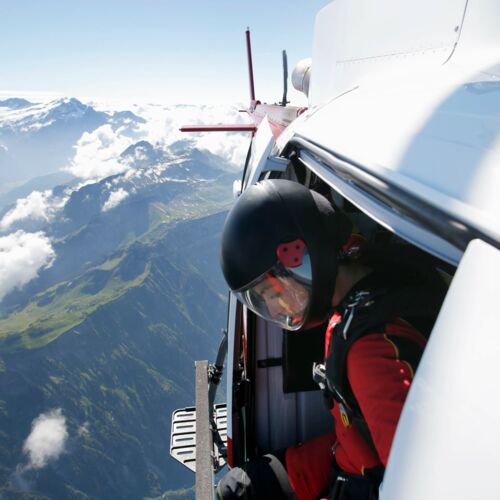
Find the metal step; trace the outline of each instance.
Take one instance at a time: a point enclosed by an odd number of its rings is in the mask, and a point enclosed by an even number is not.
[[[170,445],[170,452],[171,456],[194,472],[196,472],[196,407],[188,407],[176,410],[172,414],[171,438]],[[215,424],[222,442],[221,447],[217,443],[217,439],[213,439],[214,444],[213,451],[214,472],[220,470],[226,463],[225,459],[227,442],[227,411],[226,404],[215,404],[213,407]]]

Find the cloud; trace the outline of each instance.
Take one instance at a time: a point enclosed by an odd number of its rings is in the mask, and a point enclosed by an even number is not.
[[[31,432],[23,444],[23,452],[28,456],[28,464],[24,466],[24,470],[33,469],[40,469],[44,467],[51,461],[58,459],[64,451],[68,437],[68,432],[66,426],[66,420],[62,413],[62,409],[58,408],[47,413],[43,413],[33,420]]]
[[[223,138],[217,133],[213,133],[211,134],[205,134],[197,140],[197,147],[200,149],[204,149],[217,156],[221,157],[233,165],[242,169],[243,167],[250,143],[249,135],[244,135],[237,133],[225,133]]]
[[[13,289],[21,287],[36,277],[40,269],[48,267],[52,264],[55,258],[55,253],[49,239],[43,232],[29,233],[20,230],[6,236],[0,237],[0,301]]]
[[[0,222],[0,231],[4,231],[8,229],[15,223],[22,220],[28,219],[45,221],[50,222],[56,214],[63,208],[70,196],[72,189],[68,187],[62,196],[54,196],[52,190],[47,190],[42,192],[38,191],[33,191],[25,198],[21,198],[16,201],[16,206],[6,213]]]
[[[16,206],[7,212],[0,222],[0,230],[7,230],[13,223],[27,218],[48,221],[53,207],[52,203],[49,202],[52,195],[52,191],[48,190],[43,192],[38,191],[34,191],[25,198],[17,199]]]
[[[139,123],[134,126],[133,133],[126,127],[114,127],[110,124],[103,125],[92,132],[85,132],[75,146],[75,155],[66,170],[80,179],[97,181],[109,176],[127,171],[131,168],[131,159],[121,158],[121,153],[131,145],[141,140],[148,141],[156,147],[167,149],[176,141],[189,139],[192,146],[209,151],[231,163],[236,167],[242,167],[249,144],[249,135],[244,133],[207,133],[185,134],[178,130],[183,124],[247,123],[249,119],[238,112],[237,108],[226,106],[164,106],[146,105],[132,107],[131,111],[145,119],[145,123]]]
[[[240,113],[236,107],[224,106],[174,106],[170,107],[154,106],[144,106],[134,109],[135,113],[146,119],[146,123],[139,125],[138,129],[150,143],[166,148],[178,140],[190,139],[194,147],[207,150],[216,155],[220,156],[234,165],[242,168],[249,145],[250,138],[247,133],[185,133],[178,131],[182,125],[193,124],[239,124],[248,123],[249,119]]]
[[[85,132],[78,141],[75,147],[76,151],[75,155],[70,165],[65,169],[77,177],[84,179],[91,179],[98,180],[124,171],[128,168],[127,164],[121,161],[120,154],[135,141],[121,133],[120,129],[115,131],[109,123],[98,128],[91,133]]]
[[[102,208],[102,212],[105,212],[114,208],[120,204],[123,200],[129,196],[129,193],[124,190],[122,187],[117,190],[111,192],[108,199],[104,204]]]

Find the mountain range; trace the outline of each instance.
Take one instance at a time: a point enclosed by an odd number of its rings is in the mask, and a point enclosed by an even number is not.
[[[89,132],[104,124],[109,118],[106,113],[95,111],[91,106],[85,105],[75,98],[57,100],[50,103],[34,104],[27,101],[11,100],[0,102],[0,143],[3,147],[3,152],[0,156],[0,183],[6,185],[26,180],[43,174],[56,172],[66,164],[72,156],[74,145],[84,132]]]
[[[171,411],[194,402],[194,359],[212,359],[225,321],[226,291],[218,265],[218,247],[222,225],[231,200],[231,185],[239,175],[227,155],[214,154],[190,137],[156,142],[143,132],[151,122],[132,111],[106,112],[70,98],[39,106],[20,100],[0,101],[0,144],[16,162],[25,162],[37,149],[20,154],[20,143],[40,145],[41,150],[54,152],[49,164],[46,156],[20,185],[1,194],[4,204],[0,214],[0,246],[6,261],[0,267],[6,277],[0,301],[0,498],[94,499],[193,498],[193,475],[168,456]],[[94,156],[81,153],[90,147],[101,160],[93,164]]]

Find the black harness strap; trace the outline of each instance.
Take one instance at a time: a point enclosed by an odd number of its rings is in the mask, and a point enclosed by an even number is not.
[[[268,454],[263,456],[269,460],[268,464],[271,469],[276,477],[280,485],[282,492],[286,498],[292,500],[296,500],[296,496],[292,486],[288,478],[287,472],[280,460],[271,454]]]
[[[334,400],[339,404],[341,412],[345,411],[349,420],[353,423],[372,450],[376,451],[369,429],[350,386],[347,376],[347,357],[350,347],[358,340],[367,335],[376,333],[385,334],[385,325],[390,321],[397,318],[403,318],[420,331],[425,337],[429,335],[444,297],[444,287],[429,287],[427,283],[407,284],[403,276],[389,276],[383,273],[373,273],[360,281],[344,300],[339,309],[342,315],[342,320],[334,329],[325,363],[324,371],[326,390],[325,396]],[[409,363],[415,371],[423,351],[415,341],[388,336],[399,348],[400,358]]]

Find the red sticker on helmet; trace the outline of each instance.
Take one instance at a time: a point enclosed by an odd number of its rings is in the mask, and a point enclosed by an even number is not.
[[[291,242],[285,243],[280,244],[277,249],[277,253],[278,261],[284,266],[288,268],[298,267],[302,264],[302,260],[304,252],[306,247],[304,242],[299,239]]]

